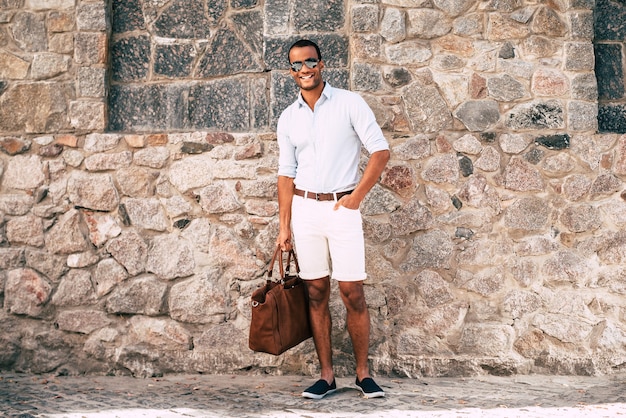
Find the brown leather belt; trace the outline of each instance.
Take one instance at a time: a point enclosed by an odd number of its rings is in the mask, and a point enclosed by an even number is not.
[[[342,197],[351,193],[352,193],[352,190],[348,191],[341,192],[335,193],[320,193],[306,192],[297,188],[293,190],[295,195],[320,201],[331,201],[338,200]]]

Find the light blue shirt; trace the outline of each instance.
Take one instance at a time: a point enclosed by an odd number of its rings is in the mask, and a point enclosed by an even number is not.
[[[345,191],[354,189],[359,181],[359,163],[362,144],[370,154],[375,152],[389,149],[389,145],[376,121],[374,114],[362,97],[354,92],[332,87],[326,82],[324,89],[313,110],[306,104],[300,94],[297,100],[283,111],[277,125],[277,137],[280,150],[278,175],[294,178],[294,183],[299,189],[316,193],[328,193]]]

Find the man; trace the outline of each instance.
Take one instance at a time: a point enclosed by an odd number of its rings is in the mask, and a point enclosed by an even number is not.
[[[321,371],[321,378],[301,394],[305,398],[320,399],[336,390],[332,359],[331,336],[331,320],[329,308],[330,276],[338,282],[341,297],[347,311],[347,327],[352,341],[356,363],[356,384],[366,397],[384,397],[384,392],[370,376],[368,361],[370,321],[364,295],[363,282],[365,278],[365,255],[360,203],[379,178],[390,156],[388,144],[371,110],[358,94],[331,86],[322,80],[324,65],[319,48],[314,42],[301,40],[292,45],[288,54],[291,75],[300,89],[298,99],[282,112],[278,122],[277,131],[279,148],[278,195],[280,227],[277,243],[285,252],[292,248],[292,232],[298,252],[300,275],[305,282],[309,297],[312,332]],[[371,156],[359,181],[359,161],[362,144]]]

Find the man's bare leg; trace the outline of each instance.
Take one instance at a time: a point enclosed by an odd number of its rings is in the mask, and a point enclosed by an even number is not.
[[[369,312],[367,308],[362,281],[355,282],[339,282],[340,293],[347,311],[347,326],[352,342],[355,357],[357,378],[360,380],[370,376],[368,361],[370,329],[370,321]]]
[[[330,280],[328,276],[320,279],[310,280],[305,280],[306,285],[309,297],[309,306],[311,325],[315,346],[321,369],[321,378],[327,381],[328,385],[332,383],[334,379],[332,356],[331,336],[332,322],[329,309],[330,285]]]

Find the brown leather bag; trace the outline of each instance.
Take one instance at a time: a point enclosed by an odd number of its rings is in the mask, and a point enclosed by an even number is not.
[[[286,269],[283,263],[283,252],[278,245],[268,268],[266,285],[253,292],[251,299],[251,309],[252,313],[249,337],[249,348],[254,351],[278,355],[299,344],[312,336],[309,317],[308,298],[304,283],[298,274],[299,268],[295,253],[292,249],[288,254]],[[278,257],[281,281],[272,281],[272,274],[275,262]],[[290,275],[290,267],[292,257],[296,268],[296,274]]]

